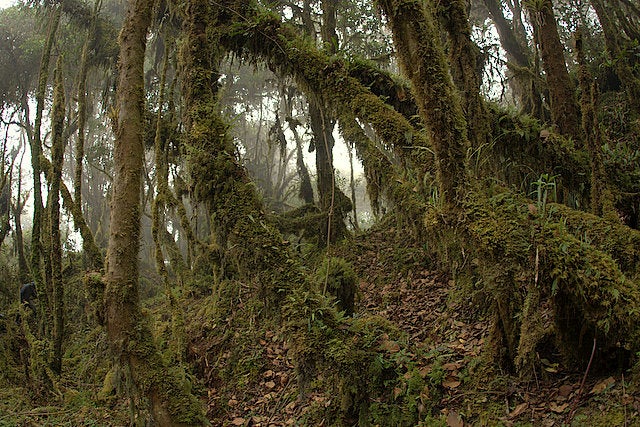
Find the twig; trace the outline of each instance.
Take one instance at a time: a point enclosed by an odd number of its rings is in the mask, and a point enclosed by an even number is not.
[[[575,415],[577,408],[578,403],[583,393],[584,389],[584,385],[590,369],[594,356],[596,348],[596,339],[594,336],[593,342],[593,346],[590,358],[582,380],[578,392],[574,398],[573,401],[572,407],[565,420],[565,425],[570,425]]]
[[[624,373],[622,373],[622,397],[621,402],[623,406],[624,416],[624,427],[627,427],[628,425],[627,410],[627,406],[624,401],[626,393],[624,375]]]
[[[272,410],[269,418],[266,425],[270,425],[271,422],[274,417],[276,412],[278,409],[283,407],[283,402],[285,394],[285,392],[288,388],[292,381],[290,377],[287,383],[284,388],[280,391],[278,400],[274,406]]]

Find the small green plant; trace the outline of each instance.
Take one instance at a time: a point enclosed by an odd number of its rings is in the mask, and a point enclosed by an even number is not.
[[[531,194],[536,196],[538,211],[543,215],[546,211],[547,202],[556,200],[556,192],[557,186],[555,181],[556,177],[555,175],[551,175],[544,173],[546,174],[541,174],[539,178],[531,184],[534,190]]]

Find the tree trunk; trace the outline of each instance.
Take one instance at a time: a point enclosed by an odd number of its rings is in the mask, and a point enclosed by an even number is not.
[[[546,76],[552,120],[561,134],[571,137],[577,141],[581,140],[579,110],[575,98],[575,88],[568,74],[564,56],[563,47],[560,40],[556,21],[551,0],[542,0],[538,10],[532,3],[527,3],[527,7],[530,14],[535,36],[536,42],[540,48],[543,66]]]
[[[22,158],[18,167],[18,173],[17,192],[15,205],[12,206],[12,210],[15,226],[15,241],[18,258],[19,275],[20,283],[28,283],[29,279],[29,270],[28,263],[25,256],[24,243],[21,221],[21,216],[25,203],[21,201],[22,197],[21,191],[22,185]]]
[[[59,56],[55,74],[55,83],[52,113],[52,170],[49,189],[50,199],[49,210],[50,208],[49,226],[51,249],[50,255],[51,259],[51,278],[53,294],[53,308],[54,318],[53,341],[54,352],[51,366],[54,373],[60,376],[62,369],[62,344],[64,333],[64,287],[62,281],[62,251],[60,237],[60,206],[59,199],[64,153],[63,131],[65,115],[65,97],[62,73],[62,60]]]
[[[147,33],[151,20],[152,0],[132,0],[128,2],[127,13],[120,36],[120,76],[117,95],[117,124],[114,154],[114,176],[106,273],[105,306],[105,316],[108,339],[116,362],[129,367],[132,381],[138,389],[147,396],[155,422],[161,426],[203,425],[203,415],[199,402],[187,391],[175,369],[168,369],[156,349],[149,329],[142,319],[139,306],[138,283],[138,256],[140,229],[140,191],[144,148],[142,139],[143,131],[144,82],[143,73]]]
[[[625,37],[620,35],[619,28],[614,25],[612,16],[610,15],[611,9],[610,5],[605,6],[603,0],[591,0],[591,3],[596,13],[603,30],[605,40],[605,44],[610,58],[614,60],[616,72],[617,76],[623,84],[628,96],[629,103],[637,113],[640,113],[640,77],[635,67],[631,64],[628,57],[631,53],[624,53],[621,51],[627,48],[623,47],[624,41],[620,39]]]
[[[467,124],[467,133],[472,146],[477,149],[490,142],[490,132],[487,108],[481,93],[482,79],[482,71],[485,63],[480,57],[480,51],[477,45],[471,40],[471,28],[469,24],[465,1],[459,0],[449,1],[447,8],[441,9],[440,16],[446,29],[450,43],[449,50],[449,61],[454,82],[462,95],[463,107]]]
[[[505,18],[502,9],[502,3],[496,0],[483,0],[486,6],[497,30],[501,45],[506,52],[508,73],[513,77],[509,79],[510,85],[519,104],[521,111],[541,119],[543,116],[541,92],[537,81],[538,77],[534,73],[533,55],[526,43],[514,28],[514,24]]]
[[[392,31],[399,62],[404,72],[413,84],[414,94],[419,106],[420,113],[429,132],[435,153],[436,165],[436,177],[442,203],[446,210],[456,209],[461,201],[467,184],[466,155],[469,145],[466,122],[462,111],[460,98],[452,81],[449,68],[431,11],[436,7],[429,1],[424,3],[416,0],[398,2],[394,0],[379,0],[378,3],[387,17]]]
[[[584,53],[582,39],[582,33],[578,31],[575,37],[575,42],[579,72],[579,81],[581,92],[582,127],[591,167],[591,212],[596,215],[601,216],[607,211],[613,210],[613,201],[606,185],[607,179],[603,161],[602,144],[602,138],[597,115],[597,86],[588,70]]]
[[[30,261],[32,277],[36,287],[44,288],[41,264],[43,257],[43,250],[41,241],[42,219],[44,210],[42,196],[41,179],[40,175],[42,170],[40,163],[41,153],[41,127],[49,70],[50,57],[61,14],[60,6],[54,6],[50,13],[48,33],[42,56],[39,73],[38,87],[36,95],[36,114],[33,135],[30,139],[31,147],[31,161],[33,173],[34,193],[33,221],[32,228]],[[40,292],[40,302],[43,312],[47,313],[49,309],[49,304],[47,292]],[[49,323],[45,322],[46,329]]]

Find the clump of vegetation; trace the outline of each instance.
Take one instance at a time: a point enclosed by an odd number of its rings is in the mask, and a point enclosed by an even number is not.
[[[347,316],[353,315],[354,311],[354,307],[357,290],[357,276],[350,264],[345,259],[336,257],[327,257],[322,263],[315,273],[315,280],[324,294],[328,293],[334,297],[337,305],[338,311],[344,311]]]
[[[457,265],[469,270],[482,281],[480,285],[486,294],[490,312],[494,314],[493,350],[497,360],[522,372],[530,372],[536,364],[535,354],[558,348],[568,362],[589,360],[594,337],[603,353],[612,355],[619,349],[632,356],[640,344],[637,326],[631,321],[640,301],[640,294],[633,283],[636,279],[635,264],[630,271],[629,259],[638,256],[637,247],[630,243],[638,237],[621,225],[607,224],[607,220],[552,204],[536,206],[529,200],[500,189],[472,195],[465,202],[465,214],[456,224],[444,224],[436,210],[427,215],[426,225],[440,241],[439,250],[457,258]],[[593,240],[580,226],[588,227],[599,223]],[[613,250],[611,242],[620,242],[620,251]]]

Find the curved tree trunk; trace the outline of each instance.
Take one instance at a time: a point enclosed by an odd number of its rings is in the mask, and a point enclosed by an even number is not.
[[[117,97],[117,124],[114,157],[114,176],[106,273],[105,304],[105,316],[108,339],[116,362],[128,367],[134,384],[149,399],[152,415],[159,426],[203,425],[203,415],[199,402],[187,391],[175,369],[168,370],[156,348],[151,334],[140,313],[138,289],[138,258],[140,227],[140,191],[144,148],[142,139],[143,129],[144,80],[143,71],[147,33],[150,24],[153,0],[131,0],[128,5],[126,17],[120,37],[120,76]]]
[[[378,3],[388,18],[401,67],[412,83],[415,96],[423,119],[430,134],[436,158],[436,175],[441,199],[445,208],[449,210],[457,208],[463,196],[468,179],[466,167],[466,155],[469,145],[467,134],[467,126],[462,109],[460,99],[449,73],[449,68],[431,11],[436,9],[430,1],[424,2],[416,0],[409,1],[379,0]]]

